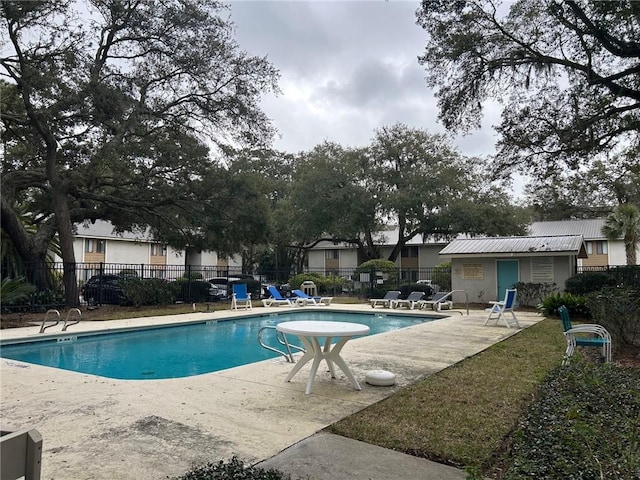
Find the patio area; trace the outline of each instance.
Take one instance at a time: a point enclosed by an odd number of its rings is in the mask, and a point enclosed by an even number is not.
[[[279,358],[213,373],[177,379],[157,380],[116,380],[2,359],[0,366],[2,426],[18,428],[37,428],[44,438],[42,477],[60,479],[109,479],[118,478],[157,479],[183,474],[196,464],[227,459],[235,455],[251,464],[266,459],[321,430],[328,425],[388,396],[401,387],[477,353],[517,332],[502,326],[484,326],[485,312],[476,311],[467,316],[458,314],[402,330],[351,340],[341,353],[362,386],[362,391],[353,390],[341,371],[333,381],[321,365],[311,395],[304,394],[310,366],[306,365],[289,383],[284,381],[292,365]],[[246,314],[229,311],[104,322],[85,322],[70,328],[68,333],[133,325],[152,325]],[[388,370],[398,375],[395,387],[373,387],[364,382],[365,372],[376,369]],[[1,330],[2,339],[37,335],[39,327]],[[517,312],[521,325],[526,328],[543,318],[533,313]],[[334,305],[327,309],[371,312],[369,305]]]

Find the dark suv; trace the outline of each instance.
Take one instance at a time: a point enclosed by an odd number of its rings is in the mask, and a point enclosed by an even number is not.
[[[106,274],[92,276],[81,288],[81,292],[85,301],[90,305],[103,304],[121,304],[124,299],[125,293],[121,285],[123,277],[116,275]]]

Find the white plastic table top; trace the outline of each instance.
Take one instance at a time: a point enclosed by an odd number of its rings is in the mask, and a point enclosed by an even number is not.
[[[314,336],[323,336],[336,337],[351,336],[366,335],[370,333],[370,329],[367,325],[346,322],[324,321],[291,321],[289,322],[283,322],[277,325],[277,330],[286,333],[290,333],[295,335]]]
[[[367,325],[345,322],[323,321],[290,321],[276,325],[277,330],[285,334],[289,333],[298,336],[306,349],[305,353],[292,369],[285,380],[288,382],[300,369],[303,365],[312,360],[312,366],[304,394],[310,394],[314,380],[319,364],[323,359],[327,362],[332,378],[336,379],[334,364],[342,370],[356,390],[361,390],[360,385],[355,378],[342,357],[339,355],[344,345],[354,336],[370,334],[370,329]],[[332,347],[331,341],[333,337],[340,337],[339,341]],[[324,347],[319,344],[319,337],[325,337]]]

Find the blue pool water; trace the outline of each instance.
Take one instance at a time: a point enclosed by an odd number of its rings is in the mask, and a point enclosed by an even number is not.
[[[238,319],[144,329],[126,332],[84,335],[67,335],[57,339],[1,346],[0,357],[112,378],[133,380],[177,378],[208,373],[279,356],[261,347],[257,341],[259,328],[285,321],[306,320],[345,321],[369,325],[372,334],[395,330],[434,319],[423,315],[418,316],[308,311],[293,312],[255,316]],[[274,337],[268,333],[263,337],[267,340]]]

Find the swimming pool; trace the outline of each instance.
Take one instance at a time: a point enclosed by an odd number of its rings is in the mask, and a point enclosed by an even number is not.
[[[0,357],[116,379],[136,380],[177,378],[209,373],[279,356],[261,347],[257,340],[259,329],[265,326],[273,326],[283,321],[306,320],[344,321],[367,324],[370,328],[372,335],[402,328],[439,318],[422,315],[395,315],[306,310],[249,316],[234,319],[140,329],[128,331],[70,335],[62,335],[53,339],[1,346]]]

